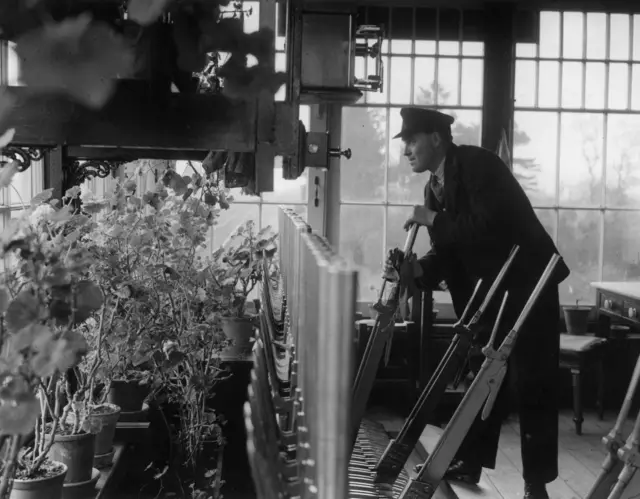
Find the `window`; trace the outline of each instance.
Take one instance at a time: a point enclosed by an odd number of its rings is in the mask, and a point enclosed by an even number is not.
[[[640,276],[640,247],[638,236],[640,232],[640,15],[568,12],[540,12],[540,43],[516,45],[514,160],[514,172],[527,192],[541,220],[556,242],[571,271],[571,275],[561,286],[561,303],[594,303],[595,295],[589,283],[596,281],[637,280]]]
[[[402,141],[391,139],[401,128],[400,107],[418,105],[438,109],[456,117],[452,132],[456,143],[480,145],[482,116],[484,44],[467,35],[465,12],[455,10],[437,11],[433,9],[392,8],[386,10],[389,41],[385,41],[382,48],[384,56],[384,91],[380,93],[366,93],[359,103],[343,109],[341,147],[353,149],[352,159],[341,169],[340,188],[340,252],[360,267],[359,300],[369,302],[377,299],[377,289],[381,283],[382,262],[389,249],[403,246],[406,237],[402,227],[413,205],[423,203],[423,192],[429,176],[413,174],[403,157]],[[430,248],[427,230],[420,230],[415,250],[421,256]],[[434,298],[441,303],[452,303],[448,293],[436,292]],[[356,71],[367,75],[367,60],[357,60]],[[370,23],[372,11],[379,17],[380,9],[370,8],[365,13],[365,23]]]
[[[214,249],[224,242],[231,232],[239,225],[249,219],[254,220],[257,226],[261,228],[269,225],[278,231],[278,206],[283,205],[292,208],[302,215],[306,217],[307,201],[307,172],[305,171],[297,180],[283,180],[282,158],[277,156],[274,168],[274,191],[257,196],[251,196],[243,194],[241,189],[230,189],[234,200],[230,208],[221,212],[217,225],[213,227],[210,246]],[[243,6],[245,31],[250,33],[259,30],[259,12],[260,4],[256,1],[244,1]],[[276,70],[286,71],[285,36],[276,36]],[[310,111],[309,106],[301,106],[300,118],[309,130]],[[276,101],[283,101],[285,97],[284,85],[276,95]]]

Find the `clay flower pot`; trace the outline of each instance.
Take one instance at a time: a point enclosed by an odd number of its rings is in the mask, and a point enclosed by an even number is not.
[[[60,462],[54,461],[49,463],[49,469],[47,470],[45,465],[40,476],[32,479],[15,478],[10,496],[10,499],[61,499],[63,490],[63,485],[67,471],[67,466]]]
[[[563,309],[567,332],[572,335],[585,335],[587,332],[589,315],[591,311],[591,307],[587,306],[564,306]]]

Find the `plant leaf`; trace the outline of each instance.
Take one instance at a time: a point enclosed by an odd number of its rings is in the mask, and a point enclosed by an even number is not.
[[[8,307],[10,303],[11,298],[9,292],[4,288],[0,288],[0,314],[4,314],[7,310]]]
[[[92,313],[100,309],[104,302],[104,297],[100,288],[94,283],[90,281],[80,281],[76,287],[76,303],[75,320],[77,324],[83,322],[90,317]]]
[[[7,130],[0,136],[0,149],[5,147],[11,143],[12,142],[15,135],[15,130],[16,129],[12,128]]]
[[[5,318],[7,327],[10,333],[16,333],[30,324],[38,320],[39,314],[39,306],[38,301],[34,295],[28,290],[23,290],[12,300],[7,309]]]
[[[90,15],[84,13],[74,18],[68,17],[58,23],[47,23],[40,28],[28,31],[16,40],[16,51],[20,60],[21,76],[26,86],[33,90],[62,92],[90,108],[101,108],[111,96],[115,89],[116,79],[127,76],[133,67],[133,54],[131,48],[122,36],[118,34],[105,23],[93,22]]]
[[[127,7],[129,18],[134,21],[143,26],[151,24],[161,16],[170,0],[130,0]]]
[[[53,194],[53,188],[51,188],[43,191],[38,194],[32,198],[30,202],[31,206],[35,207],[41,204],[49,202]]]
[[[8,164],[0,168],[0,188],[4,188],[9,186],[12,182],[13,178],[18,172],[18,163],[15,161],[13,161]]]
[[[17,394],[13,397],[6,399],[4,397],[0,399],[0,434],[7,435],[27,435],[32,431],[40,414],[40,405],[34,394],[25,387],[25,391]]]

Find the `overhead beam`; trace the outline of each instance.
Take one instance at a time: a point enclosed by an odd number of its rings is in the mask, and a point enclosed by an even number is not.
[[[88,159],[97,159],[113,161],[125,161],[129,162],[139,159],[178,160],[202,161],[206,156],[207,152],[202,150],[172,149],[146,149],[114,147],[98,147],[66,146],[64,155],[68,158],[81,160]]]
[[[160,102],[150,99],[144,85],[120,84],[115,95],[104,108],[98,111],[88,109],[63,96],[35,94],[24,87],[8,87],[8,91],[16,98],[16,106],[8,117],[0,122],[0,129],[16,128],[13,144],[27,146],[44,146],[75,145],[89,147],[114,147],[161,150],[181,149],[206,151],[213,150],[227,150],[237,152],[254,152],[256,145],[257,108],[254,102],[231,102],[221,96],[207,95],[171,94]]]

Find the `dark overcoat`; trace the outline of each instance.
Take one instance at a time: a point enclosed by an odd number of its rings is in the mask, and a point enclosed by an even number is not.
[[[425,205],[438,212],[429,231],[432,247],[428,254],[419,259],[424,273],[418,285],[432,289],[444,279],[451,294],[456,315],[461,315],[478,279],[483,279],[483,296],[508,257],[513,245],[520,245],[520,251],[486,320],[492,323],[504,290],[510,291],[500,336],[513,326],[523,306],[557,248],[539,220],[524,190],[504,162],[492,152],[476,146],[457,146],[452,144],[445,159],[443,200],[439,202],[428,184],[425,190]],[[561,259],[552,278],[520,332],[509,366],[517,391],[516,404],[520,418],[524,475],[525,480],[553,481],[557,475],[558,416],[556,394],[559,354],[559,320],[558,285],[570,274],[566,264]],[[494,468],[501,423],[506,414],[508,389],[506,382],[488,422],[476,421],[457,456],[464,460],[479,460],[484,467]]]

